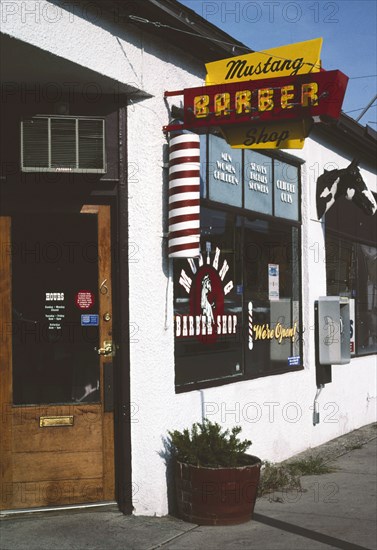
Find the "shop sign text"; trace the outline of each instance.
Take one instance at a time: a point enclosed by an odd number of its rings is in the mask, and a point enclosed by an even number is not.
[[[300,74],[313,73],[319,72],[320,68],[320,55],[323,39],[319,38],[306,41],[282,46],[259,52],[250,53],[239,56],[224,59],[206,64],[207,75],[206,80],[207,85],[263,79],[270,77],[281,76],[292,76]]]
[[[216,180],[225,182],[234,185],[238,185],[239,182],[236,176],[236,169],[233,164],[232,157],[227,152],[221,152],[221,159],[216,161],[216,165],[215,169],[213,173],[213,178]]]
[[[254,340],[257,340],[276,339],[280,345],[284,338],[291,338],[292,342],[294,342],[297,331],[297,322],[294,323],[293,327],[284,327],[279,321],[274,328],[270,328],[269,324],[253,324]]]
[[[252,124],[243,124],[232,126],[224,126],[221,131],[232,148],[245,149],[301,149],[312,125],[311,119],[304,119],[302,120],[288,120],[282,123],[267,123],[259,124],[255,122]]]
[[[296,192],[296,187],[294,183],[290,183],[283,180],[278,179],[276,182],[276,186],[280,191],[280,201],[288,203],[293,204],[293,196]]]
[[[319,73],[236,83],[193,88],[184,90],[184,104],[185,108],[184,125],[185,129],[213,126],[222,126],[256,122],[276,122],[322,116],[332,119],[336,119],[340,116],[342,103],[345,93],[348,77],[339,71],[328,71]]]
[[[218,335],[236,334],[237,330],[237,315],[217,315],[214,319],[215,322],[208,322],[206,315],[199,315],[195,316],[187,315],[177,315],[175,321],[176,321],[175,328],[175,337],[177,337],[211,335],[215,333]]]
[[[169,92],[165,92],[165,96],[184,95],[184,120],[182,124],[164,126],[165,131],[207,129],[215,126],[220,128],[225,138],[231,147],[245,149],[301,149],[313,123],[321,121],[330,122],[339,118],[347,84],[349,78],[339,71],[324,71],[321,67],[320,54],[323,38],[311,40],[229,58],[206,64],[207,75],[204,87]]]
[[[65,311],[66,307],[64,302],[65,298],[64,292],[45,292],[45,317],[48,323],[48,330],[62,330],[62,324],[65,318]]]
[[[196,336],[200,341],[208,343],[216,341],[218,336],[237,334],[237,315],[226,313],[224,305],[224,298],[234,287],[233,280],[227,280],[230,267],[226,259],[222,260],[220,247],[216,247],[213,257],[211,259],[211,243],[206,243],[207,251],[206,258],[201,254],[197,262],[193,259],[188,259],[191,272],[190,276],[183,268],[180,273],[179,283],[189,296],[189,313],[175,315],[175,336],[179,338]]]

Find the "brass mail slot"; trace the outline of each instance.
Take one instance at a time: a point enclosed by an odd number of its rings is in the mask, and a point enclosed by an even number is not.
[[[40,422],[39,423],[40,427],[56,427],[69,426],[73,426],[73,415],[69,415],[71,416],[44,416],[39,418]]]

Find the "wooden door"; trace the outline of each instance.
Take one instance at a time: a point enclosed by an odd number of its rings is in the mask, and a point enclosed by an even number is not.
[[[11,509],[67,505],[114,500],[114,460],[112,378],[112,312],[110,206],[87,206],[79,212],[52,213],[26,213],[0,218],[0,393],[2,417],[0,430],[1,486],[0,509]]]

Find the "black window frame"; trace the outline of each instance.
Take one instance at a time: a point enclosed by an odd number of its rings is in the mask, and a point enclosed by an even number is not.
[[[336,258],[332,258],[334,250],[340,246],[342,242],[351,250],[354,258],[354,265],[350,267],[354,271],[353,278],[353,288],[346,288],[339,285],[339,294],[355,299],[355,344],[355,353],[350,357],[363,357],[371,355],[376,355],[377,351],[368,351],[365,353],[360,353],[358,338],[358,321],[360,318],[359,290],[358,286],[360,282],[358,275],[358,253],[357,248],[361,245],[376,247],[377,239],[377,226],[376,213],[373,217],[367,215],[351,201],[347,200],[343,197],[339,197],[326,214],[325,219],[326,267],[326,278],[327,292],[334,294],[334,288],[330,287],[331,263],[337,262]],[[336,247],[329,245],[330,239],[337,243]],[[377,200],[377,194],[373,193],[376,200]]]
[[[364,242],[351,239],[331,230],[326,230],[326,276],[327,294],[343,296],[354,300],[355,307],[353,324],[356,325],[351,328],[354,332],[355,348],[354,353],[351,352],[351,357],[363,357],[377,354],[377,342],[374,344],[375,348],[373,349],[373,343],[367,346],[362,343],[362,335],[368,330],[368,326],[362,326],[370,321],[373,311],[368,315],[368,310],[363,307],[368,299],[368,290],[360,285],[365,282],[365,268],[360,265],[365,258],[361,259],[362,253],[361,246],[370,246],[377,249],[376,243]],[[340,275],[342,268],[342,263],[347,263],[348,270],[347,279],[333,278],[337,271]],[[376,292],[377,286],[375,285],[374,293]],[[376,301],[376,296],[374,296],[374,304]]]

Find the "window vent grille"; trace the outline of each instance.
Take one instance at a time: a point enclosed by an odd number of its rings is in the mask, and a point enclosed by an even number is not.
[[[51,117],[45,116],[38,116],[21,121],[21,169],[25,172],[45,171],[50,172],[78,172],[105,173],[106,169],[105,152],[105,133],[104,120],[95,118]]]

